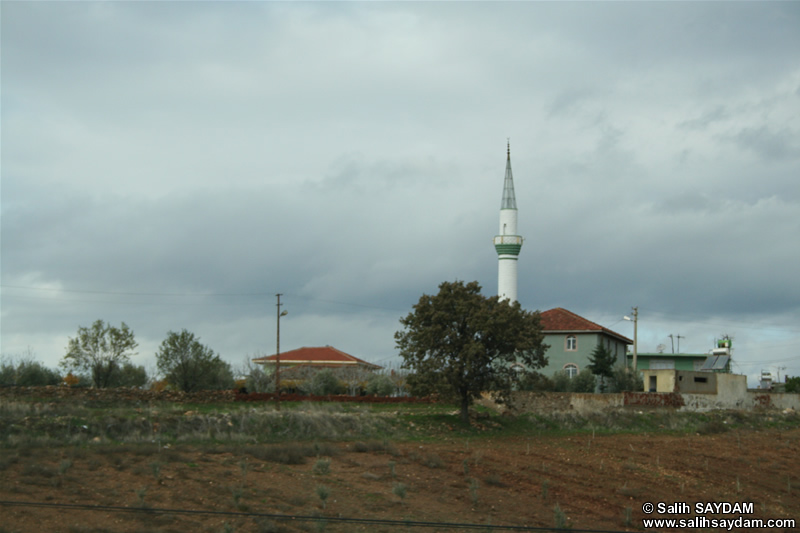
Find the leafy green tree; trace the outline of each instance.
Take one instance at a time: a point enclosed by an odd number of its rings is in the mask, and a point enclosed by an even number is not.
[[[336,376],[346,389],[347,394],[354,396],[359,394],[365,387],[370,377],[374,375],[371,371],[361,367],[355,366],[357,367],[348,367],[340,369],[336,372]]]
[[[621,366],[614,367],[611,382],[611,392],[644,391],[644,385],[640,372]]]
[[[187,392],[210,389],[223,389],[232,388],[234,384],[232,371],[229,364],[224,361],[209,348],[201,344],[194,334],[184,329],[179,333],[170,331],[156,353],[157,367],[170,385],[182,391]]]
[[[265,371],[262,365],[256,364],[251,360],[257,356],[246,358],[242,367],[240,368],[239,373],[245,377],[245,387],[248,392],[255,393],[267,393],[275,391],[275,378],[273,374]]]
[[[596,382],[595,375],[587,368],[585,368],[572,378],[566,370],[558,370],[553,374],[552,383],[554,392],[567,392],[590,393],[595,391]]]
[[[0,361],[0,385],[11,386],[40,386],[57,385],[61,382],[61,378],[58,372],[45,366],[39,362],[34,360],[34,353],[29,347],[27,353],[17,359],[16,365],[12,358],[7,358],[3,357]]]
[[[785,383],[785,392],[790,393],[800,393],[800,376],[786,378]]]
[[[395,384],[389,376],[384,374],[373,374],[367,379],[365,392],[369,395],[388,396],[395,392],[396,388]]]
[[[138,366],[131,363],[125,363],[116,374],[110,386],[117,387],[142,388],[146,386],[149,380],[145,366]]]
[[[220,390],[233,389],[235,385],[234,375],[230,364],[218,357],[217,357],[209,370],[208,378],[205,382],[203,389],[212,390]]]
[[[572,389],[571,383],[571,379],[567,371],[563,370],[557,370],[553,375],[552,379],[553,387],[553,392],[570,392]]]
[[[330,369],[324,369],[314,373],[313,377],[307,382],[306,390],[311,394],[321,396],[339,394],[342,392],[343,388],[341,383],[334,372]]]
[[[587,368],[577,373],[579,374],[570,380],[570,391],[580,393],[591,393],[595,392],[596,382],[596,376]]]
[[[16,385],[21,386],[41,386],[58,385],[61,381],[61,377],[58,372],[45,366],[38,362],[34,361],[21,361],[18,365],[16,371]]]
[[[530,372],[525,378],[520,380],[517,388],[521,391],[547,392],[555,390],[553,380],[538,372]]]
[[[477,282],[466,283],[458,281],[441,283],[438,295],[423,295],[410,314],[400,320],[405,330],[395,332],[396,345],[404,361],[403,366],[414,372],[406,380],[414,393],[436,393],[456,399],[460,406],[461,419],[469,424],[469,406],[484,391],[494,392],[500,401],[506,400],[518,379],[524,378],[526,373],[546,365],[546,351],[538,312],[523,311],[517,301],[512,303],[495,296],[486,298],[480,294],[481,288]],[[521,372],[511,366],[520,362],[526,369]]]
[[[116,374],[124,363],[129,361],[129,357],[135,354],[134,350],[139,344],[135,341],[133,331],[123,322],[119,328],[106,324],[101,320],[97,320],[90,328],[79,327],[77,337],[69,339],[67,353],[61,361],[61,366],[68,370],[84,371],[91,375],[92,382],[95,387],[103,388],[111,385]]]
[[[0,363],[0,386],[12,386],[16,384],[16,369],[12,362],[7,360],[4,356]]]
[[[600,381],[599,387],[601,393],[605,393],[607,390],[606,378],[612,378],[614,365],[616,361],[615,357],[608,348],[599,342],[592,352],[589,358],[589,363],[587,367],[594,375],[599,377]]]

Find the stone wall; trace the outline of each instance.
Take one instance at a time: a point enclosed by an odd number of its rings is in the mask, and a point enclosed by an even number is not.
[[[67,399],[102,403],[111,405],[137,403],[160,402],[191,403],[258,402],[272,402],[275,398],[274,394],[264,393],[243,394],[233,390],[203,391],[188,393],[177,391],[157,391],[126,388],[113,388],[105,389],[57,386],[39,387],[17,387],[0,387],[0,398],[31,398],[47,400]],[[291,394],[281,394],[281,400],[285,402],[328,402],[393,403],[435,403],[432,398],[357,396],[336,395],[330,396],[318,396]]]
[[[544,392],[517,392],[513,394],[509,403],[504,405],[496,404],[490,394],[485,394],[477,403],[500,411],[518,414],[523,413],[552,414],[572,413],[584,415],[618,409],[637,409],[660,408],[676,409],[684,411],[705,411],[723,409],[789,409],[800,410],[800,395],[794,394],[741,391],[741,394],[671,393],[631,392],[606,394],[566,393]]]
[[[605,394],[583,393],[531,392],[520,391],[513,394],[509,403],[505,405],[498,405],[490,394],[485,394],[478,403],[502,411],[506,411],[514,413],[539,413],[543,414],[562,413],[575,413],[581,415],[604,412],[609,410],[629,408],[672,407],[679,407],[683,405],[683,399],[679,394],[669,393],[617,393]]]
[[[31,398],[47,400],[67,399],[80,401],[99,402],[113,404],[146,403],[150,402],[211,403],[234,401],[237,393],[232,390],[210,391],[203,391],[191,393],[186,393],[178,391],[157,391],[126,388],[118,388],[104,389],[60,386],[34,387],[15,387],[0,387],[0,399],[23,398]]]
[[[707,411],[719,409],[776,409],[783,410],[787,409],[800,410],[800,394],[780,393],[771,393],[764,391],[747,391],[740,395],[683,394],[686,404],[683,410],[702,411]]]
[[[765,391],[742,391],[736,394],[692,394],[632,392],[608,394],[537,392],[515,392],[509,405],[500,405],[494,402],[490,394],[485,394],[477,403],[503,412],[522,413],[574,413],[583,415],[617,409],[666,408],[695,411],[706,411],[718,409],[789,409],[800,410],[800,394],[772,393]],[[121,388],[113,389],[78,388],[59,386],[44,387],[0,387],[0,399],[30,398],[54,401],[64,399],[101,403],[110,405],[157,402],[198,403],[219,403],[239,401],[271,401],[271,395],[242,395],[232,390],[185,393],[177,391],[157,391]],[[357,397],[347,397],[352,401],[430,403],[432,399]],[[283,401],[344,401],[343,397],[301,397],[294,395],[282,395]]]

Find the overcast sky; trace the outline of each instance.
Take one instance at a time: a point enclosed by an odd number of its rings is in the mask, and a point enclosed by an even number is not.
[[[519,258],[519,301],[527,310],[563,307],[632,338],[633,326],[621,317],[639,306],[639,351],[671,350],[679,334],[681,352],[705,353],[722,334],[734,336],[734,369],[753,378],[763,369],[800,376],[800,2],[553,3],[21,2],[3,1],[2,11],[2,355],[13,358],[30,350],[46,365],[56,367],[71,336],[97,319],[130,325],[140,345],[134,361],[154,369],[154,352],[170,330],[188,329],[236,367],[248,356],[273,354],[276,346],[276,292],[290,314],[281,320],[281,350],[328,344],[371,362],[398,365],[393,334],[422,293],[435,293],[441,281],[478,280],[488,296],[497,292],[497,258],[491,242],[497,228],[509,137],[521,233],[526,240]]]

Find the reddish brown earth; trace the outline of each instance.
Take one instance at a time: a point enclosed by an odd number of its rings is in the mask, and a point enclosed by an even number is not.
[[[800,518],[800,429],[793,430],[735,431],[712,435],[630,435],[517,438],[497,440],[456,438],[433,444],[403,443],[370,446],[371,451],[357,452],[355,443],[331,444],[329,473],[314,473],[319,459],[309,457],[304,464],[288,465],[259,460],[229,447],[205,454],[188,447],[162,450],[132,447],[3,451],[0,475],[0,500],[7,501],[231,512],[347,518],[367,518],[543,527],[556,525],[554,506],[559,505],[572,529],[641,530],[644,502],[754,502],[754,513],[745,518]],[[416,527],[259,518],[242,515],[179,514],[174,512],[124,512],[0,505],[0,532],[63,531],[74,532],[371,531],[456,531],[445,526]],[[324,509],[317,488],[328,487],[329,495]],[[406,485],[405,497],[401,499],[397,484]],[[796,531],[800,528],[779,528],[771,531]]]

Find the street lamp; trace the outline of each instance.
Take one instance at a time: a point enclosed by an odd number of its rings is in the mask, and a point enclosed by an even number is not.
[[[638,317],[638,307],[633,307],[632,311],[633,318],[626,316],[623,317],[624,320],[633,321],[634,325],[634,334],[633,357],[633,361],[632,366],[635,373],[637,370],[637,365],[638,343],[637,335]]]
[[[281,294],[276,294],[277,300],[277,331],[276,340],[277,344],[276,349],[275,385],[276,391],[276,400],[277,410],[280,410],[280,318],[288,314],[288,310],[280,311],[281,304],[280,299]]]

